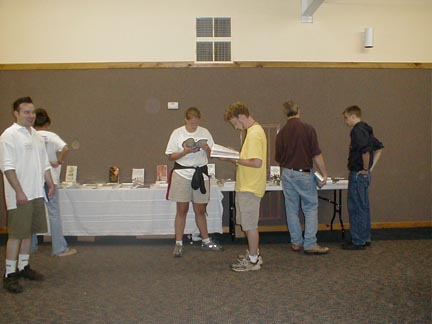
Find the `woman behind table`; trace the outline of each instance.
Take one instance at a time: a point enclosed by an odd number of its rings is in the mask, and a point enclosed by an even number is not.
[[[209,131],[205,128],[199,126],[201,115],[200,111],[194,107],[190,107],[185,114],[185,125],[174,130],[171,135],[165,153],[171,161],[175,162],[173,170],[170,177],[170,183],[167,196],[169,200],[176,202],[177,206],[175,221],[175,247],[173,253],[174,257],[182,257],[183,237],[190,201],[192,203],[195,214],[195,220],[199,230],[202,240],[201,249],[208,251],[221,251],[222,247],[210,239],[208,233],[206,215],[206,207],[210,197],[210,180],[207,173],[207,165],[211,147],[214,143],[213,139]],[[202,141],[197,145],[193,144],[202,139],[208,140]]]
[[[52,254],[55,256],[67,256],[77,253],[76,249],[69,248],[63,234],[62,221],[60,217],[59,198],[58,185],[60,180],[61,166],[62,163],[69,150],[65,142],[55,133],[48,131],[51,123],[50,119],[46,110],[40,108],[35,110],[36,119],[35,117],[34,127],[44,139],[46,148],[51,166],[51,174],[56,188],[53,198],[46,203],[46,207],[48,212],[52,243]],[[33,235],[32,242],[32,251],[36,251],[37,247],[37,239],[36,235]]]

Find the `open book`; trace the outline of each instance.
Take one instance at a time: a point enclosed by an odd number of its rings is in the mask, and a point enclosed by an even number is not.
[[[211,150],[211,152],[210,156],[213,157],[222,158],[235,159],[239,159],[239,152],[229,148],[222,146],[223,145],[214,144]]]
[[[196,141],[195,142],[194,138],[188,138],[183,142],[183,146],[186,147],[196,148],[201,149],[206,144],[208,140],[206,139],[200,139]]]

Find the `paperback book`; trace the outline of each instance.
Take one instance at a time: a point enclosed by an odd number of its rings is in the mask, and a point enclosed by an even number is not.
[[[216,179],[215,170],[215,164],[207,164],[208,170],[208,174],[210,178],[215,179]]]
[[[239,159],[239,152],[233,149],[228,148],[221,145],[215,144],[214,144],[211,150],[211,154],[210,155],[211,157],[222,158],[235,159]]]
[[[157,175],[156,180],[159,181],[167,181],[167,165],[157,165]]]
[[[133,168],[132,171],[132,183],[137,184],[144,185],[145,173],[145,169],[139,169]]]
[[[196,140],[193,138],[188,138],[183,142],[183,146],[185,147],[189,147],[197,149],[202,149],[205,144],[207,144],[208,139],[202,139]]]
[[[109,183],[118,183],[119,181],[119,172],[120,172],[118,167],[114,167],[114,166],[109,168]]]
[[[76,183],[77,179],[77,166],[72,166],[68,165],[66,168],[65,182],[72,183]]]

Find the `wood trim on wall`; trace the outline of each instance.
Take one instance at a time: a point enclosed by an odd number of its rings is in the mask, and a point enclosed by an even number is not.
[[[0,70],[10,71],[13,70],[64,70],[109,69],[137,69],[160,68],[206,68],[217,67],[248,68],[341,68],[364,69],[432,69],[432,63],[402,63],[380,62],[263,62],[243,61],[245,62],[221,63],[209,63],[209,64],[190,62],[111,62],[89,63],[43,63],[21,64],[0,64]]]
[[[372,229],[408,228],[417,228],[432,227],[432,221],[409,221],[407,222],[377,222],[371,224]],[[259,226],[259,231],[266,232],[270,232],[287,231],[286,225],[275,225],[273,226]],[[330,230],[330,224],[318,224],[318,230],[323,231]],[[340,224],[336,223],[337,221],[336,219],[333,226],[333,230],[341,230]],[[343,225],[345,230],[349,229],[349,223]]]
[[[432,221],[411,221],[409,222],[382,222],[372,223],[372,229],[397,228],[417,228],[432,227]],[[259,232],[274,232],[287,231],[287,227],[284,225],[277,225],[273,226],[259,226]],[[330,230],[330,224],[319,224],[318,229],[322,231],[325,230]],[[0,227],[0,234],[7,234],[7,227]],[[340,230],[341,228],[339,224],[334,224],[333,229],[336,230]],[[228,233],[229,229],[226,225],[223,228],[224,233]],[[349,229],[349,223],[343,226],[345,229]],[[137,238],[145,238],[148,236],[137,236]]]

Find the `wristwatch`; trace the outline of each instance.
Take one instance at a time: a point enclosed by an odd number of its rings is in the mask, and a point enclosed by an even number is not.
[[[368,168],[363,168],[363,171],[368,171],[370,169]]]

